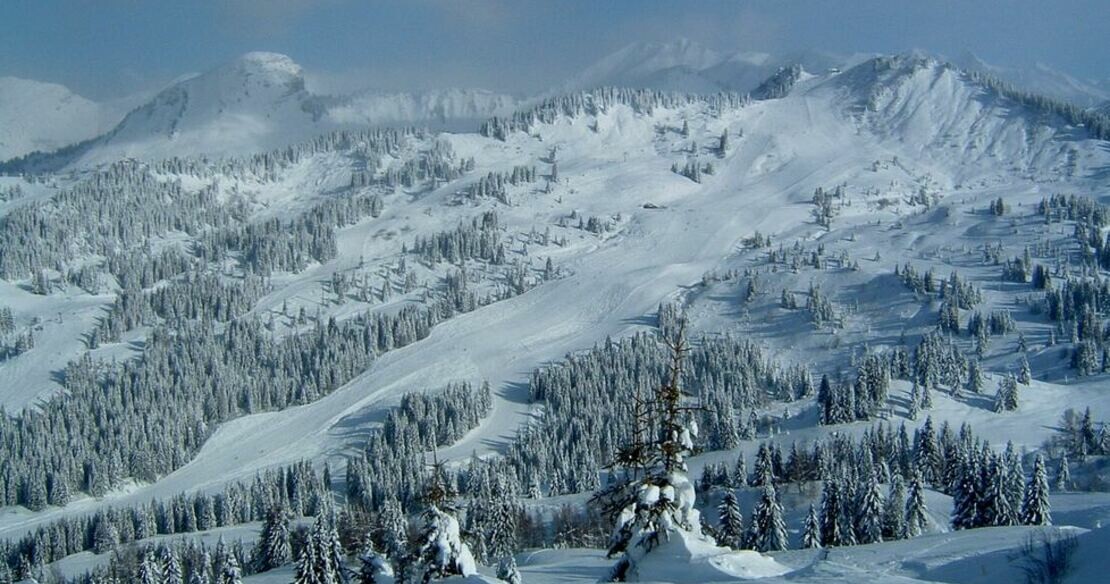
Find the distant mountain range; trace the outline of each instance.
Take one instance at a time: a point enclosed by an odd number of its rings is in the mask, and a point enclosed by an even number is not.
[[[532,100],[478,89],[445,89],[416,93],[366,92],[336,96],[316,94],[306,87],[303,69],[286,55],[254,51],[205,73],[184,77],[148,99],[132,98],[100,103],[84,98],[59,85],[8,77],[0,78],[0,160],[65,149],[51,159],[51,167],[98,164],[126,157],[154,159],[173,156],[241,154],[269,149],[337,128],[398,125],[425,125],[436,128],[471,129],[477,120],[508,113]],[[817,51],[780,55],[751,52],[722,53],[686,39],[663,43],[633,43],[597,61],[577,75],[548,91],[548,95],[603,86],[615,86],[704,93],[725,90],[749,92],[782,67],[795,64],[814,74],[850,68],[874,55],[840,55]],[[1110,91],[1103,85],[1081,81],[1045,66],[1024,70],[1002,68],[988,64],[969,53],[951,61],[963,69],[987,73],[1027,90],[1080,105],[1110,111]]]

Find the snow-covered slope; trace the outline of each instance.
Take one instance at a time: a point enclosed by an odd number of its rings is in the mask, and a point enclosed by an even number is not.
[[[151,101],[131,112],[110,132],[89,144],[77,158],[79,164],[104,163],[127,157],[154,159],[201,154],[222,155],[258,151],[276,144],[292,142],[322,131],[323,104],[320,99],[305,90],[302,68],[285,55],[255,51],[219,68],[178,82],[156,95]]]
[[[1042,63],[1038,63],[1031,67],[1015,68],[1001,67],[987,63],[972,53],[967,52],[953,59],[953,63],[966,70],[990,74],[1027,91],[1067,101],[1083,107],[1090,107],[1110,100],[1110,90],[1096,83],[1088,83]]]
[[[955,68],[916,55],[871,60],[841,72],[823,70],[806,73],[784,97],[725,107],[681,99],[648,109],[629,105],[561,110],[502,140],[470,133],[413,138],[412,151],[446,148],[475,167],[449,183],[389,190],[381,216],[339,229],[336,258],[280,275],[248,314],[261,317],[303,308],[342,320],[369,306],[346,299],[323,301],[337,275],[381,278],[394,272],[412,238],[452,227],[482,211],[497,210],[511,257],[524,263],[551,258],[562,272],[532,289],[437,324],[426,338],[386,352],[359,376],[317,401],[286,409],[245,415],[220,426],[191,461],[154,482],[34,513],[13,507],[0,511],[0,537],[22,534],[55,517],[194,491],[210,491],[231,480],[249,480],[257,471],[308,458],[341,476],[346,456],[364,447],[366,435],[406,393],[436,391],[450,381],[491,382],[493,409],[480,425],[438,454],[453,461],[504,452],[521,428],[541,414],[525,390],[532,371],[569,353],[652,327],[659,302],[673,300],[688,308],[695,330],[755,338],[785,362],[835,374],[866,349],[910,343],[936,328],[936,302],[905,289],[893,276],[895,267],[917,262],[945,275],[957,269],[984,292],[984,308],[1013,310],[1036,372],[1016,411],[995,413],[987,396],[937,395],[929,415],[955,425],[970,420],[978,436],[1032,450],[1054,435],[1062,408],[1090,406],[1100,420],[1110,414],[1104,376],[1074,382],[1052,324],[1026,306],[1030,286],[999,282],[1000,266],[981,257],[996,245],[1015,256],[1032,241],[1058,255],[1073,232],[1060,223],[1049,225],[1032,211],[1040,198],[1060,191],[1099,196],[1105,192],[1110,151],[1079,128],[1001,97]],[[157,148],[189,136],[199,145],[220,128],[261,128],[248,143],[227,143],[226,148],[249,148],[315,128],[337,111],[361,120],[357,103],[332,107],[317,121],[295,64],[267,54],[182,83],[191,89],[161,96],[145,119],[136,112],[108,138],[131,136]],[[1000,558],[1016,550],[1029,532],[1025,527],[945,534],[946,496],[930,493],[936,530],[919,540],[839,550],[780,554],[763,574],[782,581],[983,582],[1015,574]],[[278,168],[263,182],[248,174],[163,176],[200,189],[210,180],[252,204],[261,217],[292,216],[312,201],[342,196],[364,163],[353,149],[313,154]],[[2,290],[22,321],[40,316],[41,344],[2,365],[39,389],[85,348],[66,340],[99,314],[103,300],[71,288],[44,298],[33,297],[24,281]],[[520,558],[529,581],[556,581],[558,571],[596,579],[603,561],[596,550],[570,551]],[[761,438],[781,444],[817,440],[831,429],[818,425],[812,401],[773,404],[758,413],[780,419],[779,432]],[[518,165],[537,165],[552,175],[549,185],[513,185],[510,200],[466,199],[458,194],[488,172],[503,172]],[[412,97],[360,106],[400,117],[421,108],[461,114],[504,107],[496,97],[459,94],[440,102]],[[829,293],[844,318],[839,329],[815,327],[803,311],[780,306],[780,292],[801,295],[815,283]],[[1012,337],[999,336],[984,361],[991,390],[1013,366]],[[829,227],[813,223],[813,192],[845,184],[837,216]],[[687,47],[677,55],[665,51],[643,71],[683,71],[685,61],[702,67],[718,57]],[[891,388],[889,419],[909,424],[910,383],[898,380]],[[736,449],[702,454],[691,461],[691,469],[753,455],[758,443],[748,440]],[[124,341],[97,349],[96,357],[127,357],[143,347],[141,329]],[[1085,511],[1107,507],[1103,497],[1080,498],[1064,520],[1078,526]],[[825,257],[818,265],[775,263],[767,255],[794,247],[799,257]],[[743,570],[683,573],[682,566],[666,574],[668,579],[727,579]],[[696,182],[670,170],[688,162],[713,166]],[[1004,196],[1011,212],[1004,218],[985,213],[987,202]],[[807,499],[801,495],[787,499],[792,526]],[[869,423],[840,424],[834,431],[859,436]],[[770,249],[749,245],[756,231],[774,238]],[[582,218],[595,218],[606,227],[596,231],[573,227]],[[564,240],[558,245],[537,242],[545,229]],[[753,281],[754,299],[741,301],[743,285]],[[49,319],[64,304],[66,327]],[[405,159],[400,148],[382,164],[399,164]],[[716,147],[727,129],[728,149]],[[637,71],[639,60],[620,61]]]
[[[61,85],[11,77],[0,77],[0,161],[24,155],[34,151],[52,151],[64,146],[92,138],[110,129],[120,120],[124,111],[114,103],[103,104],[92,101],[74,93]]]
[[[1061,120],[1021,106],[977,83],[964,71],[941,61],[920,55],[875,58],[840,75],[816,91],[838,95],[846,111],[876,135],[900,140],[917,155],[942,151],[960,154],[960,160],[966,163],[976,160],[985,165],[998,165],[1042,179],[1068,171],[1061,166],[1083,136]]]

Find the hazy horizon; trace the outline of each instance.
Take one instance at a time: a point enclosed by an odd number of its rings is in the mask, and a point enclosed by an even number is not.
[[[1102,56],[1110,52],[1110,19],[1091,18],[1104,6],[1096,0],[1072,0],[1054,3],[991,0],[984,2],[864,2],[848,8],[830,0],[803,3],[714,1],[691,5],[662,2],[513,2],[494,0],[464,4],[423,0],[408,2],[355,2],[351,0],[234,0],[227,2],[140,3],[129,0],[109,0],[94,3],[83,0],[14,1],[0,5],[0,38],[6,39],[0,55],[0,74],[59,83],[93,99],[108,99],[159,88],[184,74],[205,71],[252,50],[284,52],[304,67],[314,85],[325,91],[361,89],[416,90],[445,87],[472,87],[512,93],[530,93],[550,88],[602,57],[633,42],[686,38],[721,52],[758,51],[779,55],[808,49],[842,53],[892,53],[918,49],[954,57],[969,51],[991,64],[1014,68],[1041,63],[1084,81],[1107,84],[1110,74]]]

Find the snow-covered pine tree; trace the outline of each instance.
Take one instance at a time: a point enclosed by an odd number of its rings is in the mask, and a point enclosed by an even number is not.
[[[951,526],[957,530],[974,528],[980,526],[980,496],[985,495],[979,492],[979,467],[976,454],[972,452],[965,452],[961,450],[958,465],[958,475],[952,496],[953,500],[953,509],[951,515]]]
[[[778,500],[777,493],[773,484],[768,483],[763,486],[761,497],[752,514],[751,525],[752,538],[755,549],[762,552],[787,550],[788,542],[782,507]]]
[[[1025,355],[1022,354],[1017,381],[1023,385],[1029,385],[1032,380],[1032,374],[1030,365]]]
[[[883,515],[883,540],[894,540],[903,538],[905,533],[905,511],[906,501],[905,482],[900,474],[895,474],[891,480],[889,491],[885,504]]]
[[[190,567],[189,584],[210,584],[209,575],[211,571],[211,557],[207,550],[202,550],[198,558],[194,561]]]
[[[1006,449],[1002,456],[1003,463],[1007,466],[1005,485],[1005,492],[1007,500],[1007,507],[1010,512],[1010,516],[1007,520],[1007,525],[1020,525],[1020,515],[1024,492],[1025,473],[1021,460],[1012,441],[1008,441]]]
[[[455,494],[448,480],[444,463],[437,460],[430,466],[430,475],[422,498],[426,507],[421,516],[424,523],[417,541],[414,559],[416,563],[415,568],[423,582],[457,575],[469,576],[477,573],[475,561],[468,547],[462,540],[459,523],[454,514],[452,499]]]
[[[236,554],[232,551],[223,555],[223,559],[219,567],[215,584],[242,584],[242,571]],[[337,581],[323,580],[320,584],[330,584]]]
[[[1062,453],[1056,477],[1056,490],[1061,492],[1069,490],[1072,483],[1071,478],[1067,453]]]
[[[402,509],[400,502],[395,499],[389,499],[382,505],[382,510],[377,519],[377,530],[380,535],[384,553],[395,564],[404,562],[408,553],[408,522]]]
[[[841,498],[840,485],[834,478],[825,481],[823,488],[820,519],[820,539],[823,547],[831,547],[844,545],[843,535],[840,526],[840,518],[843,513]]]
[[[769,484],[774,484],[775,480],[774,465],[769,445],[765,442],[761,444],[757,454],[752,482],[752,486],[763,486]]]
[[[905,515],[905,537],[916,537],[923,532],[928,523],[928,509],[924,497],[924,483],[919,473],[915,473],[911,476],[909,494],[906,504]]]
[[[293,584],[321,584],[325,581],[323,575],[318,572],[319,561],[317,553],[318,551],[318,544],[314,541],[310,535],[308,541],[305,542],[301,549],[296,562],[295,567]]]
[[[883,497],[878,479],[874,473],[868,473],[867,483],[861,490],[861,496],[857,510],[855,528],[857,542],[861,544],[877,543],[883,541]]]
[[[163,584],[163,576],[162,569],[156,557],[153,549],[149,548],[143,552],[136,575],[138,584]]]
[[[522,578],[518,569],[515,559],[512,555],[508,555],[500,559],[497,570],[497,578],[509,584],[522,584]]]
[[[729,489],[725,494],[718,508],[719,520],[716,536],[718,545],[736,550],[741,549],[744,537],[743,518],[741,510],[735,494]]]
[[[1025,525],[1051,525],[1051,518],[1049,498],[1049,491],[1047,473],[1043,456],[1038,454],[1035,460],[1033,474],[1026,486],[1021,515],[1021,523]]]
[[[167,545],[163,545],[160,551],[160,560],[163,576],[163,580],[164,584],[184,584],[184,580],[183,569],[173,548]]]
[[[1011,506],[1012,503],[1008,493],[1009,476],[1010,468],[1002,456],[992,454],[987,474],[984,478],[985,485],[985,499],[981,502],[982,508],[980,512],[984,525],[993,526],[1004,526],[1013,525],[1016,514]]]
[[[658,413],[655,418],[659,426],[653,440],[644,442],[642,469],[625,467],[631,472],[637,470],[637,475],[625,481],[613,484],[595,495],[593,501],[599,503],[604,513],[614,519],[615,525],[608,556],[621,556],[608,577],[613,581],[623,581],[636,571],[638,562],[647,554],[677,534],[702,539],[699,514],[695,507],[695,489],[687,474],[685,458],[692,451],[697,431],[696,424],[687,425],[686,419],[695,409],[683,405],[684,395],[680,384],[686,355],[690,350],[685,340],[685,319],[682,319],[673,336],[666,340],[671,356],[665,381],[656,388],[647,409]]]
[[[1018,382],[1012,374],[1007,374],[999,384],[995,399],[994,408],[996,412],[1012,411],[1018,409],[1019,405]]]
[[[389,564],[383,556],[377,552],[371,538],[367,537],[361,553],[359,554],[360,568],[357,577],[358,584],[375,584],[382,580],[382,577],[392,578],[394,575],[393,571]]]
[[[280,503],[276,502],[268,511],[257,542],[255,554],[256,567],[257,571],[262,572],[277,568],[289,562],[291,558],[291,551],[289,537],[289,516]]]
[[[821,543],[820,524],[815,507],[811,503],[804,522],[802,538],[802,547],[805,549],[813,549],[822,547]]]
[[[968,376],[966,385],[968,390],[974,394],[978,394],[982,393],[985,383],[982,368],[978,359],[972,359],[968,365]]]
[[[736,488],[747,486],[748,481],[747,476],[747,470],[744,452],[742,450],[738,456],[734,470],[732,474],[732,486]]]

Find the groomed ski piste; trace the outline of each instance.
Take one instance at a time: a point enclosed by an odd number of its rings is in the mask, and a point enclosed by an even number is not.
[[[910,383],[893,382],[886,422],[916,427],[926,415],[956,427],[965,422],[994,445],[1033,451],[1055,436],[1063,410],[1089,408],[1097,421],[1110,418],[1110,385],[1105,376],[1078,377],[1068,365],[1070,351],[1049,341],[1054,325],[1022,303],[1029,286],[999,280],[998,267],[982,262],[982,245],[999,245],[1010,258],[1035,239],[1071,236],[1068,223],[1046,225],[1034,212],[1040,199],[1057,193],[1080,194],[1107,202],[1110,148],[1084,132],[985,89],[959,71],[934,60],[904,55],[883,72],[871,60],[843,72],[805,72],[786,95],[717,112],[702,103],[641,113],[621,104],[593,115],[559,117],[498,139],[474,133],[443,133],[427,139],[448,143],[458,160],[473,157],[477,166],[459,179],[428,190],[397,190],[383,196],[383,214],[339,230],[336,259],[272,277],[274,288],[248,314],[261,315],[303,306],[343,320],[363,306],[321,302],[328,280],[365,264],[384,270],[395,264],[416,236],[447,230],[492,208],[511,240],[509,252],[527,262],[552,259],[559,277],[436,325],[427,338],[382,354],[368,369],[337,390],[309,404],[236,418],[221,425],[187,464],[164,477],[36,512],[19,507],[0,508],[0,538],[17,538],[58,517],[171,497],[183,492],[210,492],[270,468],[308,460],[341,478],[346,460],[408,392],[436,392],[452,381],[490,382],[493,406],[479,426],[435,455],[460,465],[473,456],[497,456],[544,411],[529,401],[528,380],[533,370],[613,339],[655,329],[655,315],[662,302],[683,306],[697,334],[747,336],[766,347],[775,360],[835,375],[868,347],[893,346],[935,328],[937,302],[917,296],[894,277],[895,267],[935,268],[940,279],[956,270],[984,292],[983,310],[1010,310],[1026,340],[1034,378],[1016,411],[995,413],[992,398],[1004,374],[1016,372],[1015,335],[998,341],[983,361],[988,383],[983,396],[933,395],[934,407],[909,420]],[[929,533],[909,540],[821,550],[725,554],[690,543],[677,556],[661,555],[655,576],[661,582],[719,582],[758,578],[765,582],[985,583],[1020,581],[1016,558],[1029,536],[1044,531],[1077,534],[1079,545],[1070,582],[1100,582],[1109,566],[1110,493],[1052,493],[1054,528],[1006,527],[949,531],[950,498],[929,490]],[[42,297],[22,283],[2,282],[0,296],[19,321],[40,318],[34,349],[0,364],[3,406],[14,413],[58,392],[54,373],[87,351],[79,336],[92,328],[115,294],[89,295],[74,287]],[[288,215],[344,186],[352,175],[347,156],[320,153],[282,170],[274,183],[220,176],[220,192],[249,192],[259,217]],[[813,399],[761,408],[760,414],[776,420],[774,432],[727,451],[708,452],[690,459],[691,478],[707,464],[754,457],[760,442],[806,442],[835,432],[861,435],[873,422],[821,426]],[[613,563],[597,548],[524,551],[516,558],[525,582],[592,582],[604,577]],[[554,179],[509,188],[511,205],[488,199],[459,203],[458,191],[486,174],[524,165],[550,172],[552,152],[558,167]],[[772,249],[796,246],[850,259],[851,266],[771,270],[764,249],[749,244],[756,233],[773,238]],[[827,292],[844,317],[838,329],[814,327],[805,314],[780,307],[780,289],[803,296],[813,284]],[[793,549],[798,547],[796,530],[818,491],[790,488],[781,492]],[[143,328],[90,352],[95,358],[133,359],[142,350]],[[815,223],[813,193],[846,185],[838,211],[828,227]],[[61,188],[83,172],[79,164],[50,184],[27,186],[32,195],[0,204],[0,214]],[[253,541],[257,523],[178,537]],[[57,563],[61,572],[79,575],[105,559],[86,551]],[[671,170],[693,159],[714,167],[696,182]],[[550,228],[565,245],[527,245],[524,235]],[[248,577],[245,582],[288,582],[292,567]],[[585,494],[533,500],[539,508],[586,500]],[[576,228],[580,217],[600,217],[607,227],[599,233]],[[739,274],[760,274],[755,299],[741,300],[748,279]],[[987,205],[1004,197],[1008,214],[994,217]],[[727,131],[729,147],[719,153],[717,138]],[[194,177],[183,177],[190,189],[202,186]],[[0,188],[21,180],[4,176]]]

